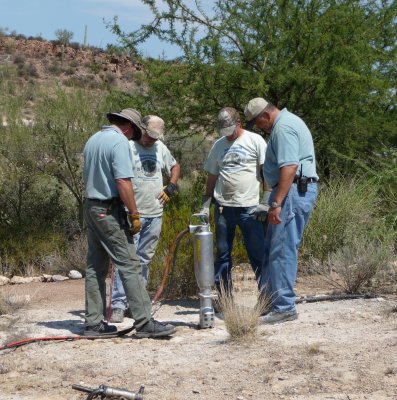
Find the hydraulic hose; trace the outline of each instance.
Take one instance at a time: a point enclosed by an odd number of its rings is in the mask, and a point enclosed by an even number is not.
[[[8,349],[17,348],[29,344],[38,342],[53,341],[75,341],[85,339],[90,340],[115,338],[124,336],[130,332],[135,329],[135,323],[133,326],[117,332],[113,334],[94,336],[77,335],[75,336],[63,336],[41,337],[24,339],[19,341],[13,342],[0,346],[0,351]]]
[[[173,273],[174,265],[175,265],[176,257],[177,252],[176,251],[182,238],[189,232],[189,228],[186,228],[177,235],[168,252],[166,264],[162,280],[158,289],[152,301],[154,303],[158,301],[162,294],[167,280],[168,276]],[[170,269],[171,261],[173,267],[170,274]]]

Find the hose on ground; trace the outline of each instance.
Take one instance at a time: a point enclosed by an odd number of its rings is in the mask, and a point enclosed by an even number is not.
[[[0,346],[0,350],[14,349],[28,344],[40,342],[57,341],[75,341],[85,339],[90,340],[115,338],[124,336],[130,332],[135,329],[135,323],[133,326],[122,330],[117,332],[113,334],[93,336],[78,335],[74,336],[61,336],[41,337],[24,339],[19,341],[13,342]]]

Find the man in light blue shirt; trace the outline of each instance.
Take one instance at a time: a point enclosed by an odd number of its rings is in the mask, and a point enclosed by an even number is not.
[[[140,231],[141,225],[138,211],[135,201],[131,180],[133,176],[132,163],[132,153],[128,140],[142,134],[141,115],[135,109],[125,109],[120,112],[107,114],[110,124],[104,127],[87,141],[84,150],[84,167],[83,172],[85,188],[84,216],[87,228],[88,248],[85,284],[85,323],[84,336],[105,336],[117,335],[117,328],[107,323],[105,314],[106,300],[105,280],[108,272],[110,259],[118,269],[135,323],[136,336],[140,338],[152,338],[171,335],[175,332],[175,327],[169,324],[163,324],[151,318],[151,302],[142,279],[141,268],[131,237]],[[130,223],[127,220],[127,212]]]
[[[247,119],[250,123],[270,134],[266,154],[264,166],[264,177],[267,184],[273,188],[269,199],[268,226],[265,237],[265,253],[260,284],[262,295],[270,297],[272,306],[262,318],[262,323],[271,324],[297,319],[294,288],[297,272],[298,249],[303,233],[317,196],[317,186],[318,176],[316,172],[314,145],[310,131],[302,119],[285,109],[280,110],[262,98],[255,98],[248,103],[244,112]]]

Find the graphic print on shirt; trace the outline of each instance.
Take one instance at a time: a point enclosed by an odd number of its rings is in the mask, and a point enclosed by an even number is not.
[[[237,172],[243,169],[247,161],[247,154],[245,149],[240,145],[234,145],[226,149],[225,148],[222,158],[223,170],[230,172]]]
[[[161,170],[161,166],[160,166],[156,156],[154,155],[143,154],[139,154],[139,160],[136,164],[136,169],[144,180],[152,180],[157,179],[156,177],[156,173]]]

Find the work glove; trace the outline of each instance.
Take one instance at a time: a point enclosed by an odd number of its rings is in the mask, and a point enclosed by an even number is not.
[[[262,198],[261,202],[254,208],[250,211],[250,216],[255,220],[262,221],[260,222],[264,222],[268,219],[267,218],[268,211],[270,207],[268,203],[269,198],[271,193],[271,191],[265,191]]]
[[[204,214],[209,218],[211,202],[212,200],[212,196],[204,195],[202,197],[202,202],[201,209],[199,213],[202,214]]]
[[[171,197],[174,195],[177,190],[177,186],[175,184],[171,183],[167,184],[169,185],[163,187],[163,191],[160,194],[158,198],[160,202],[160,204],[168,203],[169,202]]]
[[[129,231],[131,235],[134,235],[138,233],[141,229],[141,223],[139,214],[128,214],[128,216],[130,223]]]

